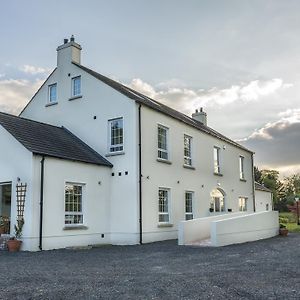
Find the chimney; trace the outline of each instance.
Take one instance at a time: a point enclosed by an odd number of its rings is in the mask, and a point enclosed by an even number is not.
[[[204,113],[202,106],[198,112],[198,109],[195,110],[195,113],[192,114],[192,118],[202,123],[206,126],[207,126],[207,115],[205,111]]]
[[[77,43],[75,41],[74,35],[72,35],[70,39],[70,42],[69,40],[65,38],[62,45],[60,45],[57,49],[57,65],[58,67],[63,65],[67,63],[75,62],[79,64],[81,63],[81,50],[82,50],[81,46]]]

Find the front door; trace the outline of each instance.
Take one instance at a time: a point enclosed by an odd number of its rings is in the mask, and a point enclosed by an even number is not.
[[[10,233],[10,229],[11,209],[11,204],[12,184],[10,183],[0,183],[0,225],[2,225],[2,230],[5,232],[2,232],[8,234]]]

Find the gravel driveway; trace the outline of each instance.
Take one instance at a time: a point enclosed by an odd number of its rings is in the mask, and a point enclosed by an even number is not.
[[[218,248],[177,246],[176,241],[171,241],[149,244],[141,246],[105,246],[88,250],[60,250],[31,253],[22,252],[14,254],[0,251],[0,299],[7,299],[242,299],[300,299],[300,234],[290,234],[287,238],[278,237],[262,241]]]

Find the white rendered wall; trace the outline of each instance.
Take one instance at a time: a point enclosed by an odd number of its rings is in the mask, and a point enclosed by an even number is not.
[[[142,182],[143,204],[143,242],[151,242],[157,240],[177,238],[178,222],[185,220],[185,191],[194,191],[194,218],[205,217],[217,214],[209,212],[210,196],[211,191],[216,188],[220,188],[225,191],[225,206],[226,210],[223,214],[230,208],[234,212],[239,212],[238,201],[239,196],[248,198],[248,212],[253,212],[253,197],[251,153],[236,147],[211,136],[203,133],[196,129],[170,117],[146,107],[142,107],[142,172],[143,178]],[[158,223],[158,191],[159,187],[169,188],[171,195],[170,211],[171,221],[171,227],[160,227]],[[170,164],[162,163],[157,161],[157,129],[158,123],[169,128]],[[195,170],[183,168],[183,139],[185,133],[193,138],[192,153],[193,164]],[[213,164],[213,146],[221,147],[221,172],[223,176],[214,175]],[[241,181],[239,175],[239,155],[244,155],[245,182]]]
[[[111,202],[111,216],[105,216],[111,220],[112,242],[116,244],[130,243],[131,244],[138,243],[138,164],[137,119],[137,106],[134,102],[90,75],[72,63],[68,58],[68,51],[65,51],[63,58],[59,60],[61,63],[35,96],[31,102],[20,116],[60,126],[64,126],[98,152],[104,156],[108,153],[108,120],[119,117],[124,117],[124,132],[125,136],[124,155],[110,156],[105,157],[115,166],[110,172],[115,174],[111,179],[110,204]],[[71,94],[71,78],[81,75],[81,82],[82,98],[69,101]],[[57,83],[58,104],[47,107],[48,91],[48,85]],[[126,170],[129,174],[124,176]]]
[[[186,245],[191,243],[197,241],[210,238],[211,232],[211,225],[213,221],[222,220],[238,216],[245,215],[245,212],[240,212],[238,213],[234,213],[223,215],[219,215],[207,217],[199,218],[191,220],[185,221],[181,221],[178,226],[178,245]]]
[[[223,246],[233,244],[248,242],[272,237],[278,235],[279,229],[279,220],[277,211],[270,211],[268,212],[262,212],[250,214],[243,216],[236,217],[224,220],[216,221],[212,222],[211,227],[211,240],[212,246]]]
[[[268,203],[269,209],[270,212],[273,208],[272,193],[270,192],[258,190],[255,190],[255,196],[256,208],[256,212],[260,212],[267,211],[266,207]]]
[[[14,227],[17,218],[16,193],[17,178],[20,178],[20,183],[27,184],[27,191],[25,201],[24,219],[25,223],[23,229],[23,237],[29,237],[31,232],[32,206],[32,154],[26,149],[11,135],[1,126],[0,127],[0,183],[7,182],[11,182],[12,186],[11,213],[11,234],[14,234]],[[22,249],[27,248],[27,244],[23,242]]]
[[[46,157],[44,168],[44,185],[43,250],[62,248],[73,246],[84,246],[94,244],[104,244],[111,243],[110,226],[109,218],[110,212],[110,176],[111,171],[109,167],[100,166]],[[85,229],[65,230],[64,218],[65,182],[84,184],[83,191],[83,212]],[[38,251],[39,239],[40,205],[40,184],[41,156],[34,156],[34,204],[32,208],[32,233],[29,239],[24,238],[24,243],[29,245],[25,250]],[[104,238],[100,237],[104,233]]]

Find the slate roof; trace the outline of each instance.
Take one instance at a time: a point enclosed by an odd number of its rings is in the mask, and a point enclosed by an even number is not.
[[[255,182],[255,190],[259,190],[267,192],[271,192],[272,194],[272,191],[271,190],[267,188],[263,185],[257,182]]]
[[[72,63],[96,78],[124,95],[140,104],[142,104],[153,109],[171,117],[176,119],[201,131],[205,133],[227,142],[235,146],[251,153],[254,152],[248,149],[211,128],[196,120],[163,104],[153,99],[118,82],[113,80],[90,69],[86,67],[75,62]]]
[[[98,153],[69,131],[63,127],[58,127],[43,123],[23,118],[0,112],[0,124],[18,141],[27,149],[32,153],[42,155],[64,159],[68,160],[77,161],[93,164],[112,167],[112,164],[104,158]]]

